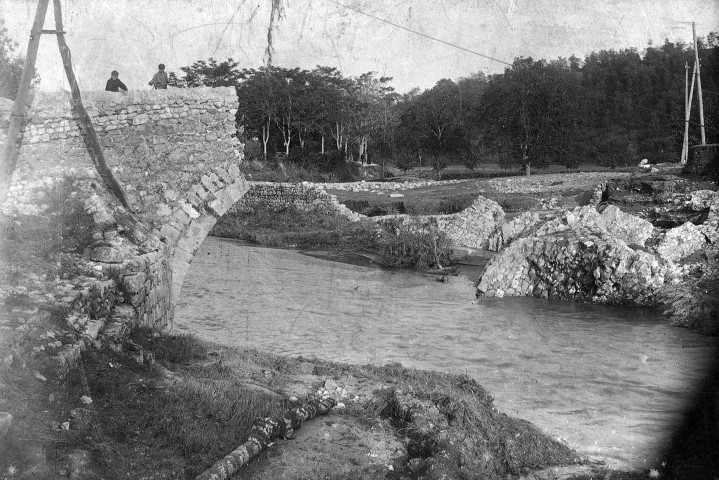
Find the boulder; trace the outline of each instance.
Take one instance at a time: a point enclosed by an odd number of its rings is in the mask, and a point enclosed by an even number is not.
[[[707,238],[700,229],[690,222],[686,222],[681,226],[668,230],[656,246],[657,253],[664,258],[675,262],[679,261],[700,250],[706,246]]]
[[[653,225],[648,221],[627,213],[622,212],[619,208],[613,205],[607,205],[601,212],[601,216],[605,227],[610,234],[621,239],[627,243],[636,243],[642,245],[652,236],[654,229]]]
[[[647,231],[646,226],[625,214],[611,212],[605,217],[591,207],[581,207],[546,222],[535,229],[531,236],[517,238],[488,263],[477,286],[477,296],[531,296],[603,303],[653,306],[658,303],[657,295],[666,282],[674,278],[676,269],[673,263],[639,246],[633,248],[628,243],[637,243]],[[634,227],[640,233],[637,238],[630,237]]]

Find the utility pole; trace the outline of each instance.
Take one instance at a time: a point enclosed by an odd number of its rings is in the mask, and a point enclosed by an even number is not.
[[[35,72],[35,64],[49,0],[39,0],[33,25],[30,35],[26,57],[18,90],[12,110],[4,149],[0,154],[0,204],[4,203],[11,182],[11,178],[15,169],[18,153],[17,145],[21,130],[21,123],[25,116],[31,82]]]
[[[697,69],[697,65],[695,62],[692,77],[691,87],[688,92],[688,97],[685,85],[685,124],[684,139],[681,163],[686,164],[688,160],[689,137],[688,136],[691,106]],[[686,64],[685,79],[688,80],[688,64]]]
[[[700,117],[701,143],[702,145],[706,145],[705,131],[704,124],[704,117],[702,95],[700,72],[701,68],[698,51],[696,33],[695,28],[695,24],[696,23],[692,22],[693,37],[695,56],[695,69],[697,80],[698,94]]]
[[[61,58],[71,90],[73,116],[79,128],[87,150],[98,174],[106,186],[118,199],[127,210],[132,211],[127,195],[105,160],[103,152],[96,132],[93,126],[91,119],[83,105],[79,88],[72,66],[71,53],[66,41],[62,18],[62,10],[60,0],[53,0],[56,28],[55,32],[46,32],[56,34]]]
[[[684,166],[687,162],[688,158],[688,141],[686,124],[686,120],[685,121],[685,133],[683,139],[683,143],[680,163]],[[685,62],[685,119],[689,108],[688,101],[689,88],[688,81],[688,73],[689,69],[688,62]]]

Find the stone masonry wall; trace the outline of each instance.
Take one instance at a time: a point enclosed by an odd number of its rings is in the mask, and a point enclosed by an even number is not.
[[[126,94],[110,92],[82,92],[82,99],[95,127],[108,164],[128,194],[133,211],[128,213],[106,189],[96,173],[71,110],[69,92],[36,93],[23,130],[22,146],[7,200],[2,207],[4,215],[20,220],[27,215],[42,215],[48,208],[48,193],[63,182],[71,181],[74,195],[84,203],[86,212],[93,216],[97,228],[93,244],[83,258],[76,259],[85,266],[87,278],[113,283],[116,287],[101,289],[99,302],[109,302],[108,312],[121,312],[103,319],[103,329],[91,328],[93,338],[100,334],[119,336],[138,324],[161,328],[171,322],[174,302],[196,250],[214,224],[248,189],[239,169],[243,147],[234,136],[237,98],[233,88],[197,88],[130,92]],[[98,318],[85,318],[81,315],[69,316],[80,323],[74,327],[84,329]],[[7,126],[7,108],[2,108],[0,124]]]
[[[157,227],[170,215],[182,193],[200,182],[202,176],[218,166],[226,168],[239,161],[242,147],[235,137],[236,94],[232,88],[198,88],[143,91],[134,91],[127,94],[112,92],[82,92],[82,99],[95,127],[108,164],[128,194],[131,204],[138,205],[138,216],[150,226]],[[23,130],[23,141],[6,208],[23,211],[24,205],[43,203],[33,201],[57,179],[67,176],[98,181],[71,110],[69,92],[37,92]]]
[[[229,213],[248,212],[258,205],[264,205],[276,210],[280,210],[292,206],[304,211],[308,211],[318,208],[334,211],[354,221],[364,217],[363,215],[353,212],[338,201],[335,195],[326,193],[323,189],[308,183],[295,184],[291,183],[249,182],[249,189],[242,199],[230,208]]]

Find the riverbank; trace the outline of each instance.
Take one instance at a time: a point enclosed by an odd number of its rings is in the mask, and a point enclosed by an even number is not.
[[[251,398],[250,394],[238,396],[239,386],[234,381],[238,377],[260,391],[276,389],[273,379],[296,371],[296,363],[307,359],[246,360],[246,356],[265,355],[260,353],[232,353],[217,360],[221,347],[205,346],[209,353],[178,362],[163,356],[159,342],[175,342],[157,337],[145,344],[138,338],[125,344],[117,352],[98,342],[88,342],[93,347],[80,357],[83,368],[70,371],[75,377],[69,384],[63,379],[44,376],[37,370],[44,360],[55,360],[58,352],[80,341],[78,334],[68,327],[63,311],[36,305],[33,299],[62,291],[63,285],[72,286],[70,269],[77,268],[67,252],[81,251],[82,244],[74,241],[82,238],[51,238],[52,242],[63,245],[49,245],[41,224],[37,230],[29,229],[33,242],[14,246],[24,255],[23,261],[13,260],[17,268],[4,277],[3,292],[6,308],[0,321],[3,330],[0,410],[12,412],[14,417],[10,433],[3,437],[1,446],[7,454],[0,456],[0,475],[9,478],[92,478],[96,472],[106,471],[106,478],[126,478],[124,468],[134,468],[139,478],[176,478],[179,474],[191,479],[197,465],[212,463],[219,452],[203,453],[201,461],[188,453],[199,444],[190,430],[181,431],[185,420],[211,424],[226,443],[209,441],[225,450],[233,448],[240,438],[227,436],[228,425],[219,420],[221,411],[237,411],[237,404],[216,404],[200,408],[193,407],[193,402],[205,397],[214,397],[206,392],[233,392],[236,398]],[[417,478],[438,454],[413,456],[408,452],[398,464],[385,462],[396,443],[378,441],[387,447],[383,454],[370,452],[367,459],[381,458],[383,463],[362,464],[356,465],[352,459],[332,450],[324,451],[327,435],[344,428],[343,422],[363,424],[361,419],[340,415],[329,424],[322,418],[315,419],[317,442],[308,450],[300,449],[290,462],[266,454],[256,462],[274,470],[266,478],[288,471],[289,466],[316,452],[315,471],[328,478],[376,478],[381,471],[391,478]],[[710,393],[694,424],[687,430],[692,440],[678,443],[703,446],[716,444],[716,410]],[[327,379],[337,383],[334,377],[349,368],[357,379],[335,387],[342,400],[342,388],[368,381],[368,373],[338,364],[316,370],[323,362],[312,359],[312,373],[300,371],[300,375],[315,376],[310,383],[325,394]],[[664,478],[685,478],[691,463],[711,466],[712,453],[693,453],[693,457],[670,456],[666,465],[655,471]],[[410,384],[415,378],[414,390],[424,392],[429,380],[412,370],[389,367],[371,367],[393,370],[378,373],[370,368],[372,375],[379,375],[389,387]],[[201,393],[192,400],[182,396],[188,391],[168,386],[165,374],[181,385],[196,383],[209,390],[196,389]],[[407,451],[407,426],[399,423],[384,432]],[[606,478],[645,478],[651,471],[638,471],[630,474],[608,471],[601,466],[589,466]],[[255,413],[259,415],[276,414],[293,405],[280,402],[276,405],[262,396],[261,407]],[[506,445],[514,445],[512,439],[497,443],[500,455],[493,457],[511,466],[514,453]],[[115,403],[118,386],[127,386],[125,413],[119,411],[120,405]],[[442,389],[459,381],[456,376],[441,374],[436,382]],[[361,439],[357,445],[360,449],[368,447],[367,437],[376,427],[357,434]],[[281,350],[288,340],[278,334],[270,350]],[[166,407],[170,412],[170,398],[179,399],[172,415],[156,415]],[[344,260],[352,256],[357,263],[370,257],[344,252]],[[15,231],[26,230],[25,219],[10,226]],[[476,429],[460,430],[456,434],[476,437]],[[167,448],[176,444],[182,453],[168,455]],[[456,418],[439,411],[451,427]],[[549,478],[558,478],[560,474],[551,470],[542,474]],[[522,464],[517,472],[529,472],[534,466]],[[578,470],[572,470],[565,476],[580,479]],[[284,399],[290,387],[287,383],[279,393]],[[238,370],[223,369],[227,363],[236,363]],[[443,403],[437,398],[429,398],[436,408]],[[282,441],[276,445],[288,448],[292,441]],[[533,187],[539,196],[546,184]],[[62,249],[62,254],[50,252],[47,247]],[[353,465],[359,469],[341,470],[346,465]],[[187,443],[177,443],[181,436],[187,436]],[[492,434],[489,443],[503,437]],[[337,449],[344,448],[341,434]],[[37,246],[37,255],[26,255]],[[715,387],[708,383],[709,392],[716,392]],[[506,467],[502,475],[513,475]],[[479,398],[471,401],[486,406]],[[155,366],[151,365],[153,356],[158,359]],[[342,460],[339,465],[332,460],[336,457]],[[6,284],[18,285],[10,290]],[[179,427],[180,433],[168,427]],[[53,286],[44,291],[49,281]],[[463,467],[459,460],[454,467]],[[20,285],[20,279],[30,281]],[[420,401],[420,406],[432,407]],[[462,478],[461,469],[455,475]],[[277,332],[263,332],[271,336]],[[158,419],[163,425],[153,424]],[[110,457],[111,463],[102,463]]]
[[[682,426],[684,412],[691,408],[701,382],[709,372],[716,348],[711,340],[669,325],[659,311],[528,298],[474,298],[472,281],[461,275],[447,277],[440,283],[437,275],[363,267],[309,257],[299,251],[271,249],[214,238],[206,240],[184,286],[181,302],[176,306],[175,329],[230,346],[250,346],[292,357],[318,355],[324,359],[353,365],[400,363],[406,367],[470,375],[492,393],[497,410],[529,421],[547,434],[561,436],[578,452],[619,470],[641,470],[659,466],[666,460],[671,436]]]
[[[92,395],[92,403],[78,408],[76,399],[85,394],[81,370],[71,374],[67,392],[56,400],[72,409],[69,430],[60,429],[56,446],[59,452],[66,452],[78,472],[75,451],[93,446],[83,473],[89,479],[91,472],[104,478],[193,478],[245,441],[254,416],[277,415],[283,411],[307,403],[312,397],[330,397],[338,401],[332,411],[301,426],[290,440],[278,440],[242,471],[242,478],[416,478],[425,474],[429,478],[508,478],[546,467],[579,464],[580,458],[565,445],[544,435],[529,423],[508,417],[494,409],[490,394],[469,377],[407,369],[395,364],[382,367],[345,365],[312,358],[287,358],[252,350],[229,348],[182,336],[156,335],[141,331],[130,337],[143,350],[155,353],[155,364],[139,364],[135,359],[104,349],[92,350],[83,356],[84,376]],[[72,479],[72,465],[68,463],[64,470]]]

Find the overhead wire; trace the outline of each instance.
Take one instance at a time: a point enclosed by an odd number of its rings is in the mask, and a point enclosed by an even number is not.
[[[326,0],[329,2],[338,6],[355,12],[362,15],[390,25],[394,27],[448,46],[507,66],[512,67],[512,63],[493,57],[445,40],[440,39],[396,23],[386,19],[363,11],[359,9],[339,2],[335,0]],[[574,83],[565,82],[565,84],[605,98],[617,101],[641,110],[652,112],[677,121],[686,122],[685,118],[666,113],[652,108],[643,106],[605,93],[596,91],[590,88]],[[705,129],[711,130],[719,132],[719,129],[704,125]],[[689,120],[689,123],[701,127],[701,123]]]

